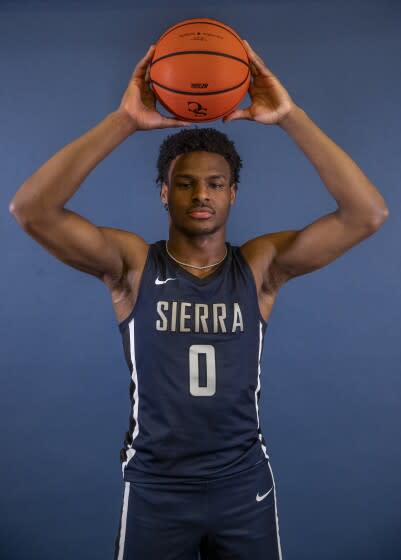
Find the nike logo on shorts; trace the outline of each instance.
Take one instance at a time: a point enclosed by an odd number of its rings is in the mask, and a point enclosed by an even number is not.
[[[258,502],[262,500],[270,494],[270,493],[273,489],[273,486],[267,493],[261,496],[260,497],[258,492],[256,496],[256,501]]]
[[[168,278],[164,280],[161,280],[157,277],[155,281],[155,284],[158,285],[164,284],[170,280],[174,280],[177,278]]]

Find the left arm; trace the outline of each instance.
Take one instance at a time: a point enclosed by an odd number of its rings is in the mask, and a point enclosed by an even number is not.
[[[275,266],[287,271],[293,276],[306,273],[322,267],[337,258],[352,247],[374,233],[388,217],[389,210],[381,194],[351,158],[318,127],[312,121],[300,107],[295,108],[277,124],[290,135],[314,166],[326,187],[337,202],[338,208],[333,212],[325,215],[298,231],[285,232],[280,235],[280,243],[274,242],[274,235],[270,238],[276,248]]]
[[[228,122],[237,118],[244,118],[266,124],[277,124],[293,139],[316,169],[326,187],[338,204],[338,208],[333,212],[323,216],[300,230],[285,231],[266,234],[249,241],[246,245],[253,243],[255,253],[273,250],[273,258],[271,262],[277,274],[286,279],[318,269],[332,261],[361,241],[374,233],[388,217],[389,210],[381,194],[351,158],[316,125],[301,108],[296,105],[279,81],[265,65],[263,61],[246,43],[254,80],[250,88],[250,93],[253,103],[249,108],[235,111],[223,121]]]

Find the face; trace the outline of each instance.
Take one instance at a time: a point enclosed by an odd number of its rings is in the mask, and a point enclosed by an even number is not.
[[[234,184],[230,186],[230,166],[224,157],[219,154],[202,151],[197,151],[179,155],[171,162],[168,174],[169,184],[163,183],[161,191],[161,198],[163,203],[168,203],[171,221],[176,228],[186,234],[191,236],[198,235],[211,234],[224,227],[229,215],[230,207],[234,202],[236,193]]]

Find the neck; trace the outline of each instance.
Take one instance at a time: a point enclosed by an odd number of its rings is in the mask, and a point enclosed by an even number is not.
[[[224,238],[219,240],[201,239],[177,239],[171,236],[166,242],[166,250],[171,258],[183,266],[187,266],[194,269],[211,269],[221,263],[225,258],[227,254],[227,246]]]

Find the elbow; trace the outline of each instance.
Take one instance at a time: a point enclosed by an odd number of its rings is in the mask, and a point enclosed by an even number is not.
[[[12,200],[9,205],[9,211],[14,218],[20,223],[22,221],[21,212],[19,208],[16,205],[13,200]]]
[[[15,204],[13,200],[12,200],[9,205],[9,211],[12,216],[18,221],[19,221],[19,219],[18,217],[20,214],[19,210]]]
[[[21,200],[18,200],[18,196],[14,196],[11,200],[9,204],[9,212],[14,216],[20,215],[22,212],[23,206],[26,206],[22,204]]]
[[[32,191],[31,187],[29,186],[27,182],[24,182],[14,194],[9,204],[9,212],[16,218],[21,218],[28,214],[29,215],[38,208],[40,202],[37,197]]]
[[[28,215],[27,211],[21,208],[21,206],[14,204],[16,203],[12,200],[9,205],[9,211],[10,213],[14,218],[20,226],[24,228],[26,224]]]
[[[9,212],[12,214],[14,214],[16,210],[15,204],[13,200],[12,199],[9,205]]]
[[[377,212],[371,221],[371,225],[373,229],[377,229],[381,227],[386,220],[388,219],[389,215],[389,210],[387,206],[386,206],[379,212]]]

